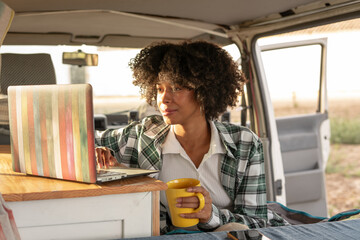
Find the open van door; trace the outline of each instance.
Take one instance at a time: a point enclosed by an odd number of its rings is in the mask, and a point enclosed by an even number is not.
[[[265,79],[275,111],[276,126],[279,139],[284,170],[286,199],[287,206],[294,209],[305,211],[311,214],[324,217],[328,216],[325,183],[325,170],[330,148],[330,126],[328,116],[327,94],[326,87],[326,60],[327,38],[269,45],[262,45],[261,39],[257,42],[261,53],[258,59],[262,61],[262,71],[260,71],[263,80]],[[282,105],[282,111],[276,112],[277,104]]]

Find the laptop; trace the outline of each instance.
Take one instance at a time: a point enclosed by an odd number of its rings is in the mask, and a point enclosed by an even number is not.
[[[91,84],[63,84],[59,85],[9,86],[8,91],[9,115],[12,162],[14,171],[39,176],[90,183],[103,182],[136,176],[146,175],[158,172],[158,170],[148,170],[133,168],[103,169],[96,169],[96,165],[94,133],[94,122],[92,88]]]

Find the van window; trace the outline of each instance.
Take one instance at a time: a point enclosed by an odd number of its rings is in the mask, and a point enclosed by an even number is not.
[[[320,81],[321,59],[322,47],[317,44],[316,45],[312,45],[288,48],[264,51],[261,54],[264,65],[265,72],[272,101],[275,107],[275,117],[314,113],[315,113],[317,108],[319,85]]]
[[[2,46],[1,53],[19,53],[23,54],[34,53],[50,53],[55,70],[57,84],[84,83],[89,83],[93,86],[94,104],[94,114],[103,114],[122,111],[137,107],[141,101],[139,91],[137,87],[133,86],[132,81],[131,71],[127,64],[141,49],[112,48],[108,47],[84,46]],[[99,58],[98,66],[81,67],[70,65],[66,65],[62,63],[62,52],[74,52],[80,49],[87,53],[94,53],[98,54]]]

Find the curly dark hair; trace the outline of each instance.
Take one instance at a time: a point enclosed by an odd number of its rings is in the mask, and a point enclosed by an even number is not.
[[[178,44],[163,42],[157,43],[144,48],[140,52],[135,58],[131,59],[129,65],[133,72],[134,79],[133,84],[140,87],[140,92],[149,104],[153,104],[156,99],[157,94],[156,85],[159,81],[159,74],[168,74],[171,78],[172,84],[191,89],[193,89],[196,100],[202,107],[205,114],[206,119],[216,119],[221,114],[226,111],[227,107],[235,107],[239,94],[243,92],[243,85],[246,81],[243,73],[239,70],[238,66],[227,52],[219,46],[208,42],[202,41],[190,42],[186,41]]]

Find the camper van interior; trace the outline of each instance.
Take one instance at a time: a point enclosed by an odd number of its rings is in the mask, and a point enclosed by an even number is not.
[[[17,85],[70,84],[89,83],[93,89],[94,123],[95,129],[119,128],[152,114],[159,114],[155,108],[148,106],[140,96],[139,89],[133,86],[132,73],[127,63],[143,48],[151,43],[164,41],[173,42],[203,40],[218,44],[226,50],[239,65],[248,80],[244,95],[239,97],[238,106],[222,114],[219,120],[248,127],[259,136],[263,144],[266,172],[267,200],[280,203],[287,207],[325,218],[335,215],[328,203],[325,176],[331,145],[329,98],[335,98],[342,92],[349,97],[360,93],[358,77],[358,64],[360,32],[360,0],[300,0],[296,1],[278,0],[251,0],[109,0],[105,1],[89,0],[2,0],[13,12],[8,30],[2,22],[0,28],[7,32],[0,48],[0,146],[0,192],[13,212],[22,239],[112,239],[159,236],[159,192],[166,189],[166,184],[148,177],[139,177],[102,185],[78,183],[20,175],[12,172],[11,163],[9,116],[7,87]],[[359,108],[360,100],[353,100],[354,109]],[[357,204],[348,208],[360,208],[358,196]],[[103,206],[99,210],[99,201]]]

